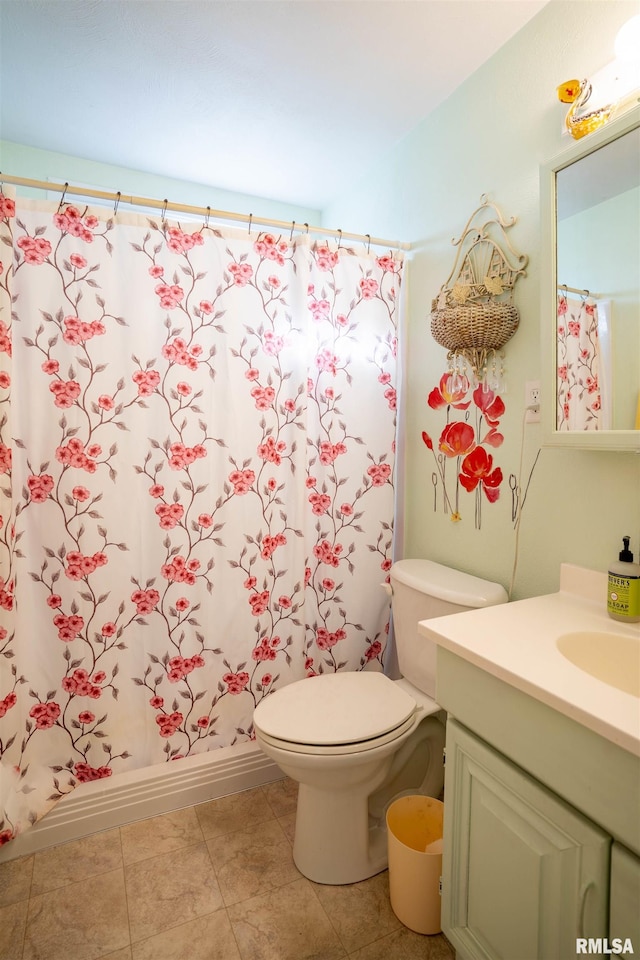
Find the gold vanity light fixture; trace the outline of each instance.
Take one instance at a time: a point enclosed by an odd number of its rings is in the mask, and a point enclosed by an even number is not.
[[[594,75],[591,81],[587,79],[571,79],[559,85],[556,91],[559,102],[571,105],[565,119],[565,127],[574,139],[579,139],[593,132],[640,99],[640,13],[625,23],[618,32],[614,45],[615,59]],[[583,109],[593,95],[598,106],[585,113]]]
[[[432,303],[431,332],[434,339],[448,350],[447,358],[451,375],[451,393],[462,390],[465,380],[474,387],[480,384],[498,394],[505,391],[502,349],[519,327],[519,313],[513,302],[513,292],[517,278],[526,274],[527,256],[516,254],[505,233],[516,221],[515,216],[506,221],[497,207],[483,193],[480,205],[470,217],[460,237],[451,241],[458,249],[452,271]]]

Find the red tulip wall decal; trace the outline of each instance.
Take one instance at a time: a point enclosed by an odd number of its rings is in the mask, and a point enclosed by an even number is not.
[[[504,435],[499,431],[500,419],[505,414],[505,403],[499,395],[481,384],[473,389],[467,377],[455,376],[447,371],[440,379],[439,385],[431,390],[427,399],[428,406],[435,411],[445,410],[446,422],[436,442],[426,431],[422,431],[422,441],[433,456],[435,468],[432,474],[434,497],[434,510],[437,509],[438,488],[442,491],[444,509],[454,522],[462,520],[461,491],[475,494],[475,527],[480,530],[483,498],[494,504],[499,498],[503,475],[502,468],[494,463],[494,456],[486,447],[497,449],[504,442]],[[452,465],[456,475],[451,477]],[[449,489],[452,485],[455,489],[452,494]]]

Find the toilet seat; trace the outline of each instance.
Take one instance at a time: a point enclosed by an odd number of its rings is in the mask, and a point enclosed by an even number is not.
[[[419,719],[416,713],[397,728],[382,735],[368,740],[336,745],[311,745],[289,740],[279,739],[268,735],[258,728],[259,741],[264,742],[283,751],[291,753],[314,755],[327,755],[334,756],[361,753],[374,749],[401,737],[406,731],[410,732],[413,727],[417,725]]]
[[[288,685],[261,701],[254,713],[254,724],[261,739],[281,749],[297,753],[338,755],[370,750],[396,739],[412,728],[419,720],[416,701],[409,693],[381,673],[343,672],[304,679]]]

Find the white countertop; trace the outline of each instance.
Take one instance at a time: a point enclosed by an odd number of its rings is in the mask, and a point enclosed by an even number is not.
[[[615,688],[580,669],[562,655],[555,644],[558,636],[577,631],[615,633],[640,640],[640,623],[625,624],[611,619],[606,612],[606,575],[567,564],[561,564],[560,589],[558,593],[423,621],[419,625],[419,631],[439,645],[590,729],[635,755],[640,757],[640,699]]]

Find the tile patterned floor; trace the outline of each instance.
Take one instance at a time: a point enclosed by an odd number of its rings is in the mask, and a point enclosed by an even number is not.
[[[0,865],[0,960],[271,960],[455,960],[454,953],[444,936],[421,936],[406,929],[390,910],[387,872],[357,884],[333,887],[312,883],[302,876],[293,863],[292,850],[296,784],[285,780],[99,834]]]

